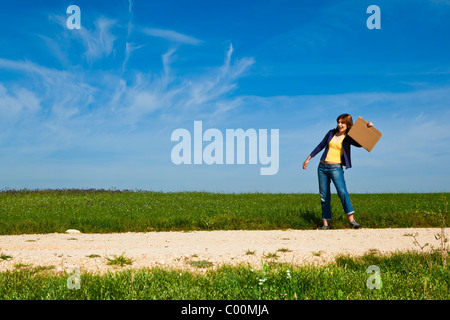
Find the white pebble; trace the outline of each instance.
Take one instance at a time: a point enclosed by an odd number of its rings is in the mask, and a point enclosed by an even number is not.
[[[82,233],[78,230],[74,229],[70,229],[66,230],[66,233],[73,234],[78,234]]]

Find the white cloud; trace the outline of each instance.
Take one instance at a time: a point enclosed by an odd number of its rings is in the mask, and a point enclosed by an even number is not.
[[[125,69],[128,62],[131,56],[134,51],[144,47],[144,45],[138,46],[134,45],[134,44],[127,41],[125,45],[125,57],[122,63],[122,72],[125,72]]]
[[[129,3],[128,10],[131,15],[132,11],[132,8],[133,4],[131,0],[128,0],[128,5]]]
[[[7,84],[10,89],[6,91],[6,83],[0,87],[0,110],[4,130],[10,136],[4,136],[4,140],[16,141],[15,147],[20,154],[23,150],[29,150],[29,145],[33,141],[33,150],[40,150],[45,153],[52,149],[64,148],[74,144],[78,136],[82,136],[89,131],[81,129],[84,123],[89,115],[89,110],[96,88],[86,83],[82,74],[73,74],[69,72],[44,67],[28,61],[15,61],[0,58],[0,68],[16,74],[21,80]],[[26,121],[26,125],[22,125],[18,128],[17,121]]]
[[[171,30],[166,29],[150,28],[143,28],[142,31],[145,34],[151,36],[165,39],[172,42],[183,44],[197,45],[202,43],[202,41],[194,37],[190,36]]]
[[[40,104],[40,100],[34,93],[29,90],[25,88],[16,88],[10,94],[2,83],[0,83],[0,121],[5,122],[18,121],[24,118],[28,118],[33,115],[37,113],[41,108]]]
[[[95,20],[95,31],[90,31],[83,27],[79,30],[79,34],[86,48],[85,55],[89,61],[109,56],[113,52],[114,46],[114,42],[117,38],[112,34],[110,29],[115,25],[116,21],[106,18],[102,17]]]
[[[110,56],[114,51],[114,43],[116,39],[111,30],[116,24],[118,21],[104,17],[99,17],[94,22],[94,29],[92,30],[86,28],[84,23],[81,24],[81,29],[69,30],[70,32],[65,32],[63,37],[80,39],[84,47],[84,55],[88,62],[92,62],[99,59]],[[66,22],[67,17],[58,15],[49,15],[50,20],[57,23],[66,31],[67,31]],[[57,57],[61,59],[61,48],[55,48],[53,43],[50,42],[52,50]],[[48,42],[48,39],[43,38]]]
[[[182,119],[187,116],[191,117],[196,114],[209,117],[213,115],[224,114],[232,108],[238,106],[240,99],[227,97],[237,88],[238,79],[243,76],[254,63],[254,58],[243,58],[232,61],[232,46],[229,47],[223,65],[216,67],[201,75],[183,76],[177,76],[171,67],[171,63],[175,60],[174,56],[175,50],[171,49],[162,55],[163,69],[159,77],[152,74],[138,73],[133,84],[128,85],[122,81],[112,102],[112,108],[120,114],[120,118],[130,124],[134,124],[145,119],[146,116],[150,115],[159,110],[163,117],[169,117]]]
[[[237,108],[241,102],[239,97],[234,98],[229,96],[237,86],[238,81],[255,61],[251,58],[232,59],[233,50],[231,46],[225,53],[224,64],[208,69],[204,74],[187,75],[179,76],[171,66],[176,59],[174,48],[161,55],[163,68],[159,74],[137,72],[133,81],[116,70],[95,70],[76,68],[77,72],[53,69],[28,61],[19,61],[0,58],[0,68],[11,74],[16,74],[20,80],[11,81],[0,87],[0,108],[4,121],[6,112],[12,113],[17,110],[16,119],[22,119],[25,112],[29,119],[29,125],[21,129],[21,138],[10,149],[10,156],[21,154],[25,150],[30,150],[36,157],[40,154],[46,156],[59,150],[68,150],[92,148],[104,148],[110,152],[123,152],[124,145],[119,145],[119,141],[125,141],[130,137],[135,141],[143,141],[142,132],[149,134],[158,128],[177,125],[192,117],[213,118],[226,115],[232,108]],[[11,121],[5,124],[1,140],[6,142],[17,129]],[[34,141],[32,151],[29,147],[30,141]],[[117,142],[109,142],[114,136]],[[15,88],[13,91],[6,88]]]

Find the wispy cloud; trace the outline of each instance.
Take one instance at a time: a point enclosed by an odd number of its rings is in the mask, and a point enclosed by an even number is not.
[[[117,38],[112,34],[111,29],[115,24],[116,20],[100,17],[95,22],[95,30],[93,31],[87,30],[86,28],[82,27],[79,34],[86,48],[85,54],[88,60],[92,61],[100,58],[109,56],[113,52],[114,46],[114,42]]]
[[[221,114],[237,106],[236,101],[228,96],[236,89],[239,78],[245,75],[254,62],[253,58],[248,57],[237,59],[233,62],[231,58],[233,50],[231,44],[223,64],[201,75],[183,76],[178,76],[171,70],[171,64],[174,60],[175,49],[171,49],[162,55],[163,69],[159,77],[142,73],[137,74],[134,84],[122,88],[119,95],[115,96],[114,104],[125,106],[125,108],[113,107],[121,112],[124,119],[129,119],[132,123],[137,122],[144,117],[152,114],[156,111],[160,111],[163,116],[174,118],[185,118],[187,114],[190,118],[196,114],[206,116]]]
[[[161,38],[175,43],[181,44],[198,45],[202,43],[202,41],[194,37],[183,34],[176,31],[166,29],[150,28],[143,28],[142,31],[145,34],[149,36]]]
[[[129,13],[132,13],[132,8],[133,4],[131,0],[128,0],[128,9]]]
[[[12,92],[9,92],[1,82],[0,85],[0,112],[1,116],[0,120],[3,125],[10,125],[19,121],[32,117],[41,110],[40,100],[35,94],[35,93],[25,88],[14,88]]]
[[[125,72],[126,66],[133,52],[141,48],[145,47],[145,45],[140,45],[138,46],[133,43],[131,43],[127,41],[125,45],[125,57],[122,63],[122,72]]]
[[[183,119],[197,115],[202,116],[223,115],[231,109],[238,106],[240,99],[230,97],[240,77],[244,76],[254,62],[253,58],[246,57],[233,59],[233,48],[231,44],[226,52],[223,65],[216,66],[201,74],[179,76],[172,68],[172,63],[176,60],[174,48],[161,55],[163,67],[159,75],[151,72],[137,72],[133,81],[125,80],[122,74],[112,70],[98,70],[80,69],[75,73],[70,70],[59,70],[39,65],[30,61],[19,61],[0,58],[0,68],[13,74],[20,75],[26,82],[21,81],[9,83],[9,88],[16,88],[11,92],[6,85],[0,86],[1,116],[5,117],[5,111],[23,113],[33,109],[36,125],[29,129],[30,134],[39,134],[33,130],[45,128],[53,134],[53,139],[62,138],[61,143],[67,143],[67,136],[75,142],[77,136],[85,137],[86,133],[100,130],[105,134],[113,132],[120,128],[136,128],[149,119]],[[77,133],[81,127],[85,127],[83,133]],[[19,95],[23,101],[19,101]]]
[[[86,117],[89,112],[89,108],[93,99],[96,88],[84,81],[82,74],[75,74],[38,65],[29,61],[15,61],[0,58],[0,68],[17,76],[22,80],[15,82],[1,85],[1,93],[2,99],[0,109],[2,118],[10,114],[12,110],[16,110],[16,117],[27,119],[28,125],[22,128],[21,133],[35,139],[39,137],[52,137],[45,143],[50,144],[50,140],[61,146],[68,141],[59,140],[59,138],[67,137],[72,125],[82,117]],[[15,122],[5,123],[4,127],[11,129],[15,126]],[[28,143],[22,140],[16,147],[21,148],[21,143]],[[77,135],[71,132],[71,136]],[[14,134],[10,137],[14,139]],[[9,133],[13,134],[12,129]]]
[[[63,34],[66,39],[69,38],[80,40],[84,47],[84,57],[90,62],[92,62],[111,55],[114,50],[114,42],[118,39],[114,35],[112,31],[117,22],[117,20],[104,17],[99,17],[94,22],[94,27],[92,30],[85,27],[83,23],[80,30],[70,30],[73,32],[64,32]],[[56,22],[58,24],[66,31],[66,21],[67,17],[59,15],[50,14],[49,17],[50,21]],[[52,43],[52,47],[57,56],[61,57],[61,48],[55,48],[54,43]],[[49,40],[44,38],[47,42]]]

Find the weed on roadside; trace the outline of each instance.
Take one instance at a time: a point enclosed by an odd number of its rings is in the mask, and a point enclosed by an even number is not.
[[[126,258],[122,253],[120,256],[116,256],[113,258],[106,257],[106,258],[108,261],[107,265],[118,266],[122,267],[126,265],[131,265],[133,261],[131,258]]]

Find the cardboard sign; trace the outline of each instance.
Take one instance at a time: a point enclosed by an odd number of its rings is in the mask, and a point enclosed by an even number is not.
[[[358,117],[358,118],[348,133],[348,135],[361,145],[365,149],[370,152],[376,144],[381,137],[382,136],[381,132],[374,127],[367,127],[367,123],[362,117]]]

